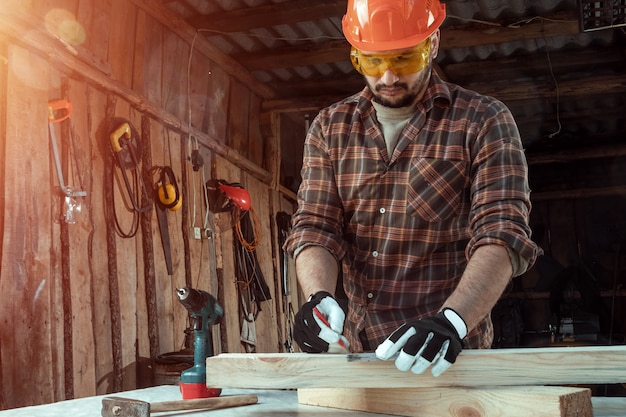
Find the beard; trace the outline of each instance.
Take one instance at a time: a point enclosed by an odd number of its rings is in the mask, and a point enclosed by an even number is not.
[[[378,84],[374,86],[370,85],[370,89],[371,89],[374,97],[373,100],[378,103],[386,107],[391,108],[398,108],[405,107],[409,105],[414,102],[417,97],[417,93],[411,92],[407,83],[397,82],[392,85],[391,88],[396,88],[403,89],[405,93],[392,99],[388,98],[382,96],[380,92],[383,88],[387,88],[388,86]]]
[[[415,80],[412,85],[402,81],[398,81],[390,85],[382,84],[379,79],[377,83],[373,85],[366,77],[366,83],[372,92],[374,101],[386,107],[393,108],[397,108],[406,107],[422,97],[430,81],[430,64]],[[396,89],[396,94],[392,96],[386,96],[382,93],[386,89]]]

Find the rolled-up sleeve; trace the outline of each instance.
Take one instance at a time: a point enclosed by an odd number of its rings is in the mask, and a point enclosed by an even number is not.
[[[343,208],[336,188],[335,175],[324,138],[327,133],[323,131],[321,121],[324,117],[322,112],[314,119],[305,141],[303,155],[302,176],[303,180],[298,192],[298,208],[293,216],[291,232],[284,245],[285,250],[293,257],[298,250],[310,245],[316,245],[324,247],[328,250],[340,261],[345,254],[345,248],[343,242]]]
[[[514,271],[515,276],[523,273],[526,268],[534,263],[541,250],[531,238],[531,231],[529,225],[529,214],[531,209],[530,192],[528,181],[528,167],[517,128],[510,112],[503,103],[496,101],[485,112],[477,138],[471,148],[472,155],[471,174],[472,178],[471,197],[471,208],[469,222],[472,236],[466,250],[466,254],[469,259],[478,246],[496,244],[508,247],[510,257],[519,256],[519,264],[522,270]]]

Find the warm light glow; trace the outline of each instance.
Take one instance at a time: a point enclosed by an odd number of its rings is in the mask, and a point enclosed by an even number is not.
[[[79,23],[71,12],[63,9],[52,9],[46,14],[45,21],[46,28],[52,35],[69,44],[75,46],[84,43],[86,36],[85,28]]]

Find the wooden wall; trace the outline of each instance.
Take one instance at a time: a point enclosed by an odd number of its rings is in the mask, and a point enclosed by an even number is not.
[[[183,349],[188,314],[175,297],[175,289],[188,284],[217,296],[226,309],[223,322],[214,328],[214,352],[241,352],[238,284],[234,272],[232,220],[229,213],[207,214],[202,184],[211,177],[241,183],[249,190],[263,239],[257,249],[259,263],[272,294],[255,321],[258,353],[283,351],[287,335],[285,305],[297,301],[297,290],[289,297],[281,296],[275,216],[277,211],[293,212],[293,201],[277,191],[277,149],[271,128],[261,135],[261,97],[245,77],[236,77],[216,64],[199,38],[192,53],[189,87],[187,74],[192,31],[167,27],[159,5],[150,3],[150,14],[142,1],[8,0],[0,6],[0,186],[0,410],[148,386],[154,382],[154,360],[158,355]],[[173,260],[172,275],[167,272],[155,209],[140,214],[129,207],[129,194],[107,136],[116,117],[128,120],[136,130],[142,161],[136,172],[151,188],[155,178],[149,173],[152,166],[171,166],[182,193],[183,209],[166,213]],[[65,98],[73,104],[71,118],[53,125],[66,184],[87,192],[86,197],[74,197],[83,208],[72,224],[63,219],[64,195],[60,192],[47,116],[48,101]],[[198,149],[206,163],[196,172],[188,159],[192,149]],[[194,239],[192,229],[200,226],[203,239]],[[115,217],[122,231],[133,236],[122,237],[115,225]],[[150,201],[138,198],[140,206]]]

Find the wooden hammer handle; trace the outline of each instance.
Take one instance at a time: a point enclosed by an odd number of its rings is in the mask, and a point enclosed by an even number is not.
[[[162,402],[150,403],[150,412],[160,412],[184,410],[207,409],[217,409],[254,404],[258,402],[258,397],[255,395],[234,395],[232,396],[217,397],[196,399],[166,401]]]

